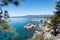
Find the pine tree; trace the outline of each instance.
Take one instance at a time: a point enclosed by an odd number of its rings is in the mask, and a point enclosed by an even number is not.
[[[8,12],[7,10],[4,10],[2,9],[3,6],[8,6],[11,3],[17,6],[19,5],[19,1],[18,0],[0,0],[0,24],[2,26],[2,28],[5,28],[6,30],[9,29],[9,27],[5,25],[8,25],[8,23],[7,23],[8,21],[5,21],[8,20],[9,17]],[[5,26],[5,27],[4,27]]]
[[[59,30],[60,26],[59,28],[60,24],[60,0],[57,2],[56,3],[56,10],[58,11],[54,12],[54,15],[51,20],[52,29],[55,31],[53,32],[55,36],[56,36],[58,32],[57,31],[58,28]]]
[[[59,18],[60,16],[60,1],[58,1],[56,5],[56,11],[57,9],[56,14]]]
[[[14,32],[13,36],[13,40],[14,39],[16,35],[16,31],[15,33],[13,28],[11,28],[11,27],[8,23],[10,22],[6,21],[9,19],[9,15],[7,10],[3,10],[3,8],[2,10],[3,6],[7,6],[11,3],[15,5],[16,6],[18,6],[20,4],[19,0],[0,0],[0,33],[4,34],[9,31],[12,32],[13,31]],[[8,40],[8,36],[9,36],[8,34],[7,39]],[[5,40],[5,39],[4,38],[4,40]]]

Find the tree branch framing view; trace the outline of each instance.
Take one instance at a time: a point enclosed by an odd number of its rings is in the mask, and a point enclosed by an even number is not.
[[[60,0],[0,0],[0,40],[60,40]],[[17,8],[15,8],[16,5]],[[56,1],[56,5],[55,3]],[[54,8],[55,6],[55,10]],[[54,14],[53,12],[54,10]],[[15,15],[17,16],[14,16]]]

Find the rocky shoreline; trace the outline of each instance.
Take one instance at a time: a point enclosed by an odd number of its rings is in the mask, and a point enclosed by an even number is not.
[[[32,28],[35,29],[35,32],[33,36],[30,40],[43,40],[39,37],[41,37],[41,34],[43,39],[44,40],[60,40],[60,34],[57,36],[52,35],[51,32],[54,31],[49,28],[48,27],[47,25],[43,24],[33,25],[35,24],[29,23],[25,26],[24,25],[25,30],[26,28],[27,30]],[[50,23],[50,19],[49,21],[46,22]],[[29,40],[29,39],[28,38],[28,40]]]

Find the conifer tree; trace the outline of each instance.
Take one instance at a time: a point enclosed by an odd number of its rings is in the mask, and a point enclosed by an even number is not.
[[[57,2],[56,3],[56,12],[54,12],[54,15],[51,20],[52,29],[55,31],[53,32],[55,36],[56,36],[58,32],[57,33],[57,29],[59,29],[60,27],[59,28],[60,24],[60,0]]]
[[[7,19],[8,20],[9,19],[9,15],[7,10],[3,10],[3,8],[2,10],[3,6],[8,6],[10,3],[15,5],[16,6],[17,6],[21,3],[19,1],[21,0],[0,0],[0,33],[5,34],[6,32],[11,31],[11,32],[15,30],[12,28],[11,27],[8,23]],[[16,33],[15,31],[12,37],[14,38],[12,39],[14,39],[16,35]],[[6,40],[8,40],[8,36],[10,35],[8,35]],[[4,38],[4,40],[5,40],[5,39]]]
[[[18,1],[20,0],[0,0],[0,24],[2,27],[2,28],[6,30],[10,28],[7,26],[9,26],[6,20],[9,18],[8,11],[7,10],[3,10],[2,8],[3,6],[7,6],[11,3],[15,5],[16,6],[18,6],[20,2]],[[1,31],[2,31],[2,30],[1,29]]]

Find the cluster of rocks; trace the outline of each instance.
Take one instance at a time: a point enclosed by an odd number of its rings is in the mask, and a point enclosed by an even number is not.
[[[44,24],[33,25],[35,24],[29,23],[26,26],[24,26],[25,29],[31,29],[32,28],[32,29],[35,29],[35,32],[32,38],[31,38],[31,40],[42,40],[41,38],[41,34],[43,38],[43,40],[47,40],[48,39],[48,40],[60,40],[60,34],[57,35],[57,36],[52,35],[51,33],[53,30],[50,29],[50,28],[48,28],[48,26]],[[50,23],[50,20],[47,22]],[[43,34],[43,35],[42,35]]]
[[[31,23],[29,23],[23,27],[26,29],[30,29],[35,27],[35,25]]]

